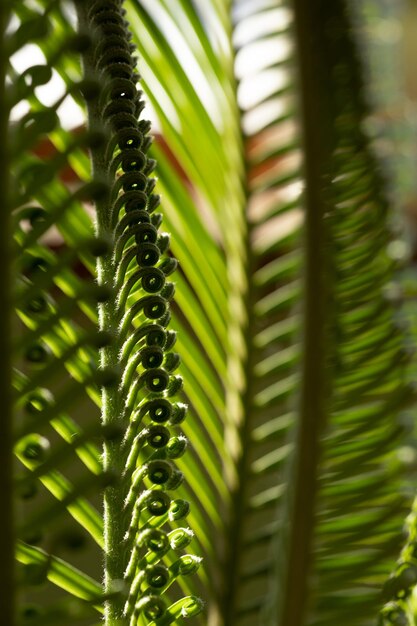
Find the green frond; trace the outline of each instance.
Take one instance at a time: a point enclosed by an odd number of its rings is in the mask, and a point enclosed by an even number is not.
[[[200,14],[192,3],[179,1],[174,3],[126,3],[135,41],[142,59],[141,68],[144,90],[157,116],[163,139],[155,143],[151,150],[158,163],[158,184],[163,198],[166,228],[172,233],[172,250],[179,262],[176,280],[176,295],[172,310],[174,323],[178,331],[178,350],[181,356],[183,377],[188,380],[184,400],[191,408],[182,429],[191,442],[191,448],[181,465],[185,487],[193,504],[189,521],[202,548],[200,553],[204,558],[198,577],[213,599],[207,606],[210,621],[216,610],[215,598],[220,594],[225,522],[231,499],[224,477],[224,466],[231,466],[232,451],[224,440],[225,417],[227,413],[225,386],[230,375],[227,361],[235,346],[229,327],[231,268],[224,248],[230,221],[229,213],[241,205],[244,194],[242,189],[243,171],[240,130],[234,91],[233,62],[230,49],[220,57],[215,45],[208,36]],[[207,21],[218,20],[214,7],[203,8]],[[240,189],[241,198],[235,198]]]
[[[75,137],[59,127],[58,110],[65,98],[69,98],[81,88],[76,75],[67,82],[65,91],[52,107],[44,105],[39,97],[39,87],[49,83],[53,72],[60,63],[79,67],[78,51],[86,41],[70,26],[62,39],[44,48],[44,63],[30,67],[20,75],[16,73],[13,54],[7,67],[7,99],[2,99],[2,106],[8,114],[19,104],[27,107],[27,111],[11,123],[7,145],[12,175],[8,200],[14,237],[10,270],[14,279],[14,300],[17,316],[13,322],[14,408],[13,435],[16,458],[15,489],[20,498],[16,511],[17,559],[20,563],[17,569],[19,620],[38,619],[48,623],[58,623],[65,615],[64,603],[59,611],[53,603],[54,594],[42,608],[37,607],[34,586],[49,580],[69,594],[98,605],[102,603],[102,585],[61,558],[61,553],[67,557],[65,533],[76,542],[86,543],[99,560],[99,548],[103,541],[103,525],[96,495],[110,479],[103,471],[98,446],[102,438],[99,414],[93,403],[99,400],[98,391],[103,375],[98,368],[98,349],[107,338],[97,332],[95,324],[97,302],[108,296],[94,284],[94,279],[87,269],[93,267],[96,255],[103,253],[103,245],[95,236],[84,203],[95,199],[101,190],[99,185],[87,181],[71,190],[65,182],[72,161],[102,138],[84,130]],[[47,30],[58,26],[60,11],[57,3],[33,3],[30,8],[20,4],[12,15],[16,27],[5,42],[15,54],[44,38]],[[58,141],[48,157],[36,155],[38,150],[48,150],[49,138],[54,135]],[[80,618],[94,615],[94,609],[79,605]],[[76,275],[81,263],[88,278]],[[43,22],[38,35],[34,24]]]
[[[174,373],[180,361],[172,350],[176,334],[165,329],[169,321],[168,304],[173,295],[173,285],[165,279],[175,268],[175,261],[165,254],[154,268],[169,243],[168,235],[157,236],[161,215],[154,212],[160,200],[151,193],[152,181],[142,184],[155,165],[147,156],[147,121],[135,122],[131,140],[133,112],[137,115],[141,107],[128,35],[118,2],[110,4],[104,14],[100,3],[79,7],[79,34],[74,33],[74,10],[65,16],[66,7],[54,2],[18,7],[14,18],[20,25],[37,18],[43,8],[46,27],[62,35],[60,47],[43,38],[39,45],[46,59],[45,65],[26,72],[31,82],[23,83],[14,70],[12,56],[9,76],[14,80],[10,106],[25,98],[31,111],[12,127],[11,150],[16,159],[14,194],[11,198],[16,239],[15,264],[22,277],[15,302],[21,322],[16,339],[16,363],[22,371],[16,373],[18,425],[15,451],[27,472],[18,477],[17,490],[26,499],[33,496],[36,479],[57,499],[41,504],[17,526],[22,539],[48,537],[66,512],[106,551],[106,618],[109,623],[119,618],[134,623],[164,615],[164,601],[157,598],[171,586],[183,588],[182,577],[198,569],[199,559],[191,555],[180,555],[193,537],[187,530],[179,528],[169,544],[166,523],[177,525],[188,514],[188,503],[180,498],[172,500],[167,492],[182,484],[182,474],[171,462],[185,451],[186,438],[169,434],[168,426],[184,420],[186,405],[171,402],[182,380]],[[91,128],[72,136],[58,126],[58,116],[42,104],[34,88],[49,81],[53,70],[63,77],[68,97],[87,98]],[[91,600],[87,592],[87,576],[53,555],[42,557],[42,549],[29,545],[17,554],[26,569],[41,561],[46,566],[46,578],[71,594]],[[169,623],[180,614],[196,614],[201,604],[191,597],[167,607],[165,622]],[[103,519],[87,499],[90,492],[106,493],[103,537]],[[38,159],[31,151],[47,138],[56,152],[49,160]],[[110,56],[96,37],[105,28],[117,41]],[[76,454],[85,468],[75,482],[65,477],[65,468],[73,466]],[[52,228],[57,228],[66,248],[55,253],[47,242]],[[63,172],[71,166],[82,181],[75,191],[68,189]],[[86,210],[85,201],[94,201],[99,209],[96,228]],[[61,620],[52,604],[42,614],[43,619]],[[125,406],[109,420],[109,404],[117,402]],[[82,428],[72,416],[88,412],[96,421],[82,419]],[[88,148],[93,153],[93,182],[89,182]],[[117,543],[108,544],[113,526],[120,535]],[[78,54],[83,53],[86,75],[83,79]],[[103,463],[97,443],[105,442]],[[29,38],[19,42],[26,46],[35,31],[27,29]],[[103,411],[102,421],[94,410],[92,402]],[[148,412],[154,423],[140,423]],[[103,601],[95,586],[98,607]],[[118,65],[120,54],[124,55],[125,65]],[[193,587],[190,582],[184,589],[187,594]],[[97,258],[99,285],[95,281]],[[81,264],[83,279],[76,275]],[[35,365],[21,366],[22,359]],[[120,581],[125,579],[127,587],[120,588]],[[113,498],[113,512],[107,509]]]
[[[381,604],[381,590],[401,546],[403,519],[409,505],[409,495],[396,452],[405,434],[400,415],[401,410],[414,400],[414,393],[408,382],[406,336],[397,321],[402,317],[393,293],[395,264],[389,255],[388,243],[393,239],[390,229],[388,208],[384,196],[384,183],[368,141],[362,130],[365,110],[360,70],[353,44],[349,16],[344,3],[322,4],[314,10],[303,2],[294,2],[302,91],[302,110],[306,188],[304,344],[300,398],[300,424],[295,441],[297,452],[294,461],[287,536],[289,540],[287,563],[281,569],[283,612],[282,620],[288,624],[332,624],[337,619],[338,623],[373,624]],[[331,22],[337,36],[325,28]],[[316,33],[314,39],[307,39],[306,32]]]
[[[182,387],[182,378],[175,373],[180,363],[179,357],[172,349],[176,340],[175,332],[167,329],[170,319],[169,305],[176,287],[168,278],[176,268],[178,262],[168,254],[169,235],[157,232],[163,216],[155,212],[161,200],[153,191],[155,180],[150,177],[156,162],[147,156],[151,141],[149,134],[150,123],[140,117],[144,104],[136,85],[138,78],[130,46],[130,34],[119,2],[92,2],[87,5],[78,2],[77,9],[80,27],[94,36],[93,46],[83,56],[85,81],[96,75],[103,85],[99,98],[88,103],[89,129],[104,128],[107,134],[105,146],[92,149],[93,174],[108,185],[108,191],[97,205],[97,236],[112,243],[112,251],[97,260],[98,283],[111,292],[110,299],[99,306],[99,328],[113,336],[113,343],[101,351],[101,366],[116,375],[115,383],[102,389],[102,418],[104,426],[119,429],[120,438],[104,441],[103,469],[118,476],[116,483],[106,488],[104,495],[105,592],[111,594],[122,582],[127,593],[105,603],[105,619],[108,624],[128,623],[133,626],[156,618],[170,624],[176,617],[176,610],[197,614],[199,604],[187,599],[177,601],[178,593],[193,594],[194,586],[188,577],[198,570],[201,558],[184,552],[193,535],[182,529],[183,540],[170,541],[169,527],[176,527],[188,515],[189,507],[187,500],[171,498],[170,492],[182,485],[183,473],[172,462],[185,452],[186,439],[171,430],[184,419],[187,406],[173,399]]]
[[[348,0],[226,0],[33,0],[0,5],[2,94],[0,98],[0,180],[5,208],[0,219],[0,262],[5,278],[0,281],[0,332],[2,419],[0,423],[1,487],[7,512],[0,521],[0,615],[11,626],[98,625],[100,618],[108,626],[166,626],[190,617],[213,626],[370,626],[413,625],[416,613],[416,510],[401,448],[411,426],[404,411],[416,401],[410,378],[410,342],[404,319],[384,178],[366,134],[364,92]],[[85,124],[68,130],[61,125],[61,107],[69,102],[85,111]],[[47,107],[41,89],[59,79],[61,91]],[[24,51],[37,50],[32,67],[20,72],[18,58]],[[15,621],[13,587],[17,587],[19,613]]]
[[[222,16],[223,56],[207,36],[200,16],[190,3],[131,3],[126,6],[141,36],[136,41],[144,59],[144,87],[157,116],[168,148],[182,166],[180,174],[171,160],[159,170],[161,187],[168,196],[166,221],[187,230],[187,250],[174,250],[187,281],[178,278],[176,303],[197,331],[197,338],[182,322],[186,379],[194,381],[191,402],[198,410],[209,450],[214,443],[212,456],[223,455],[224,480],[232,498],[217,494],[219,506],[225,507],[226,556],[214,545],[205,556],[206,566],[216,579],[211,605],[218,603],[222,623],[298,623],[302,613],[310,623],[334,622],[333,599],[350,598],[354,614],[367,623],[377,616],[381,589],[398,552],[407,495],[393,453],[403,433],[395,415],[414,398],[399,363],[404,351],[404,333],[398,328],[396,307],[386,302],[385,287],[392,279],[394,268],[386,251],[390,236],[380,174],[360,129],[363,107],[358,99],[357,110],[343,127],[338,110],[348,98],[342,96],[321,115],[334,123],[334,129],[319,127],[324,147],[310,152],[321,154],[336,142],[313,181],[303,148],[310,127],[300,125],[297,110],[297,56],[304,54],[301,44],[295,45],[293,7],[277,2],[234,3],[233,18]],[[199,257],[196,266],[204,269],[204,284],[189,265],[188,250],[200,244],[207,255],[217,248],[224,258],[223,268]],[[216,423],[203,406],[215,402],[224,426],[223,443],[211,429]],[[322,72],[330,84],[318,86],[328,95],[338,90],[336,71],[330,67]],[[215,297],[226,324],[227,340],[223,341],[209,297]],[[224,380],[224,402],[207,376],[211,364]],[[197,57],[212,85],[210,94],[191,69]],[[209,105],[213,94],[229,129],[217,124],[216,110]],[[356,63],[350,39],[344,50],[346,67]],[[384,485],[397,486],[394,500],[376,486],[383,476]],[[205,25],[219,18],[213,5],[206,8]],[[188,224],[195,214],[204,231],[189,232]],[[214,485],[203,472],[199,483],[211,494]],[[362,547],[373,525],[383,533]],[[284,598],[294,597],[294,603],[282,618]],[[224,357],[213,342],[216,336],[228,348]],[[286,553],[300,545],[299,564]],[[189,200],[180,190],[191,183],[194,194]],[[203,155],[211,173],[202,181]],[[366,507],[369,490],[374,492],[369,513],[359,507]],[[220,275],[227,289],[215,296]],[[204,511],[212,523],[216,518],[209,507]],[[208,532],[202,519],[194,530]],[[316,192],[316,210],[307,198]],[[360,78],[352,77],[358,97]],[[171,195],[169,186],[176,180],[176,195]],[[222,176],[216,174],[218,161],[222,161]],[[242,113],[237,126],[235,117],[238,107]],[[336,64],[335,55],[329,54],[327,61]],[[195,119],[202,103],[206,111]],[[211,479],[219,473],[211,464]],[[190,67],[188,76],[177,66]],[[229,68],[235,67],[237,86]],[[344,532],[339,543],[332,538]],[[363,472],[353,471],[362,462]],[[348,26],[340,27],[346,37]]]

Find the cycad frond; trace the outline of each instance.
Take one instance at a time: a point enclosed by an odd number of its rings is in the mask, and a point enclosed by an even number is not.
[[[12,128],[11,151],[15,158],[15,193],[10,195],[17,245],[15,272],[22,274],[16,298],[17,312],[28,330],[16,337],[16,359],[26,358],[36,369],[16,373],[17,411],[25,413],[16,423],[16,456],[30,472],[16,478],[23,497],[30,497],[37,478],[59,502],[46,502],[18,524],[19,534],[24,540],[57,522],[66,510],[106,552],[105,618],[109,624],[119,619],[134,624],[161,618],[167,623],[201,610],[199,599],[189,595],[166,606],[161,594],[198,568],[200,558],[182,553],[194,535],[180,524],[190,508],[184,499],[171,499],[167,492],[180,486],[183,474],[173,466],[173,460],[183,455],[187,442],[182,435],[171,434],[169,428],[183,421],[187,406],[172,401],[183,380],[174,373],[180,361],[172,349],[177,336],[166,328],[175,285],[166,280],[177,264],[168,254],[169,235],[157,235],[162,216],[155,212],[160,198],[152,193],[154,182],[149,177],[155,162],[145,156],[150,143],[148,121],[136,121],[142,107],[128,33],[119,1],[77,4],[80,20],[78,35],[65,19],[66,6],[51,2],[32,9],[20,7],[15,17],[23,26],[40,17],[39,8],[46,8],[42,24],[61,28],[67,37],[58,50],[44,41],[45,65],[28,70],[20,80],[9,67],[14,84],[10,91],[11,106],[26,98],[32,110]],[[19,543],[17,557],[24,566],[26,580],[49,580],[84,601],[86,609],[77,608],[80,621],[102,608],[102,586],[58,557],[26,543]],[[58,115],[40,103],[35,88],[47,82],[57,67],[64,78],[68,95],[81,92],[88,104],[90,128],[73,137],[58,127]],[[86,176],[84,152],[87,148],[93,153],[93,180],[71,193],[60,178],[71,157],[81,173]],[[52,159],[42,161],[30,154],[44,136],[50,136],[58,148]],[[84,465],[84,475],[73,483],[61,473],[61,466],[73,459],[75,452]],[[75,247],[55,254],[44,242],[52,227],[58,227],[67,244]],[[101,423],[98,409],[93,422],[79,427],[73,419],[74,411],[92,413],[91,399],[102,411]],[[86,499],[87,494],[105,492],[104,538],[102,517]],[[62,620],[68,606],[64,602],[58,611],[53,605],[46,607],[39,620]],[[81,202],[93,200],[97,207],[96,231]],[[45,435],[52,428],[64,439],[64,444],[51,444]],[[80,279],[75,271],[80,259],[89,277]],[[78,53],[85,59],[86,76],[81,79]],[[22,38],[21,47],[29,42],[35,31],[27,26],[29,40]],[[60,381],[66,370],[72,377],[63,385]],[[103,462],[99,445],[105,439]],[[94,280],[96,258],[98,282]]]
[[[7,208],[10,212],[14,237],[12,268],[14,280],[14,302],[19,319],[14,322],[13,362],[16,369],[14,377],[15,398],[13,432],[19,468],[15,475],[16,490],[24,502],[16,508],[17,559],[22,564],[17,570],[17,579],[23,586],[19,597],[22,620],[31,618],[36,623],[64,619],[68,612],[73,618],[93,619],[102,597],[101,584],[60,557],[66,553],[70,544],[86,543],[89,539],[102,546],[102,520],[93,494],[101,490],[108,479],[102,470],[98,444],[101,439],[99,412],[93,403],[98,401],[102,374],[97,368],[98,350],[106,340],[89,318],[106,294],[96,285],[91,274],[81,280],[76,271],[79,255],[84,258],[86,267],[94,265],[94,258],[106,249],[96,238],[82,202],[94,200],[102,190],[100,185],[88,182],[71,191],[63,181],[63,171],[68,170],[71,157],[101,141],[101,135],[84,131],[75,137],[59,128],[58,108],[66,98],[82,91],[85,86],[74,77],[52,107],[45,106],[38,98],[38,88],[49,83],[55,64],[77,62],[78,51],[87,42],[71,28],[63,41],[49,47],[43,64],[30,66],[21,76],[14,69],[14,55],[43,36],[59,14],[56,3],[43,3],[30,8],[21,6],[13,16],[16,27],[6,40],[11,56],[6,70],[9,81],[7,96],[1,103],[6,112],[26,101],[27,112],[10,126],[7,145],[13,179],[8,196]],[[58,607],[49,602],[42,608],[33,605],[37,586],[47,579],[81,600],[69,609],[66,600]],[[39,157],[36,152],[47,137],[54,135],[62,140],[62,148],[49,158]],[[65,248],[56,228],[71,232],[79,224],[76,252]],[[79,411],[90,413],[90,418],[79,423]],[[39,484],[48,490],[37,495]]]
[[[145,89],[150,98],[169,147],[179,160],[196,198],[203,197],[210,220],[205,223],[204,247],[225,251],[225,266],[207,268],[207,285],[215,284],[214,272],[223,270],[227,301],[222,300],[228,335],[227,358],[217,359],[213,343],[218,328],[209,308],[201,309],[201,317],[214,325],[210,337],[186,339],[198,355],[199,340],[211,348],[200,356],[221,369],[224,386],[224,441],[216,445],[224,459],[224,479],[233,497],[218,500],[226,513],[226,558],[215,544],[206,554],[207,566],[218,572],[218,561],[225,578],[216,593],[222,623],[301,623],[301,615],[314,624],[334,620],[332,597],[343,595],[357,618],[368,624],[377,614],[381,588],[399,550],[402,518],[407,497],[401,494],[398,466],[392,456],[402,431],[394,415],[413,398],[398,360],[404,355],[404,335],[398,327],[396,307],[386,302],[384,287],[391,280],[393,269],[387,250],[390,236],[381,178],[361,129],[364,111],[359,90],[361,85],[347,21],[338,21],[333,30],[340,34],[340,53],[330,52],[325,40],[332,37],[333,25],[325,31],[305,22],[307,14],[296,9],[297,29],[304,28],[304,43],[295,40],[293,6],[273,1],[257,3],[234,2],[233,17],[216,5],[195,10],[190,2],[128,3],[132,24],[143,29],[137,43],[144,58]],[[301,84],[311,97],[325,99],[311,103],[309,125],[300,128],[297,111],[297,61],[313,55],[302,48],[314,30],[323,65],[301,76]],[[216,110],[210,106],[210,95],[191,68],[197,58],[205,70],[225,122],[217,125]],[[193,310],[205,296],[184,263],[184,271],[192,287],[177,285],[181,304],[193,296]],[[366,504],[370,491],[382,475],[386,485],[396,485],[398,501],[376,490],[367,516]],[[380,521],[384,532],[367,546],[359,528],[377,528]],[[168,222],[174,214],[184,228],[194,211],[190,204],[182,221],[173,202],[167,205]],[[303,157],[302,147],[317,123],[314,148]],[[175,177],[174,167],[161,171],[161,188]],[[245,150],[235,118],[238,100],[242,110],[241,121]],[[212,165],[205,181],[201,180],[202,157]],[[334,24],[332,10],[323,8],[323,19]],[[337,543],[340,553],[336,565],[329,556]],[[201,475],[202,484],[212,493],[209,476]],[[346,526],[337,526],[339,517],[346,508]],[[343,533],[343,542],[332,542],[331,533]],[[307,185],[305,211],[300,196],[303,185]],[[216,31],[206,38],[207,24],[216,24]],[[341,119],[344,102],[352,117]],[[367,454],[376,454],[370,470]],[[365,466],[358,474],[356,465],[362,459]],[[353,92],[343,93],[345,79]],[[332,579],[332,566],[342,571]],[[183,250],[175,251],[182,264]],[[233,65],[238,81],[237,87],[231,69]],[[351,74],[344,78],[343,67]]]
[[[288,624],[329,624],[334,622],[372,624],[381,602],[381,588],[401,544],[403,520],[408,498],[395,452],[404,433],[398,414],[414,397],[406,377],[407,347],[399,318],[393,280],[394,262],[390,257],[388,245],[391,239],[383,180],[362,129],[365,112],[362,82],[352,39],[351,27],[345,3],[322,4],[314,8],[303,2],[294,2],[301,76],[306,184],[306,258],[304,332],[304,352],[300,401],[300,419],[294,472],[288,565],[282,619]]]
[[[13,289],[17,313],[12,334],[7,313],[0,321],[5,416],[0,425],[0,453],[5,452],[4,491],[10,498],[12,477],[11,441],[16,455],[15,487],[26,503],[16,507],[18,582],[22,584],[23,618],[36,625],[96,624],[103,612],[106,626],[165,626],[202,612],[201,595],[207,601],[209,626],[348,626],[371,626],[378,618],[385,625],[413,623],[412,589],[416,579],[414,508],[409,518],[407,539],[401,551],[402,526],[411,498],[397,451],[407,428],[400,412],[415,399],[407,371],[409,352],[395,276],[396,264],[383,178],[363,128],[367,111],[346,1],[258,0],[196,2],[188,0],[38,0],[16,4],[5,42],[8,98],[0,98],[1,123],[24,102],[30,109],[12,124],[0,157],[12,166],[12,178],[0,172],[11,222],[2,222],[0,253],[9,280],[1,281],[0,294],[7,303]],[[58,111],[65,97],[86,105],[87,127],[71,133],[60,127]],[[7,562],[0,572],[0,587],[11,595],[12,519],[6,515],[1,523],[0,550]],[[33,41],[47,60],[19,75],[12,56]],[[66,93],[51,108],[42,104],[39,87],[49,83],[52,73],[61,76]],[[60,588],[62,596],[48,598],[44,610],[24,604],[37,600],[36,584],[47,581]],[[136,47],[140,55],[141,84],[155,116],[158,141],[152,143],[134,55]],[[157,162],[165,225],[172,235],[160,231],[162,218],[152,176]],[[84,540],[90,543],[91,564],[66,549]],[[8,373],[14,364],[15,408],[8,407]],[[92,563],[104,552],[104,586]],[[39,157],[39,144],[47,136],[53,156]],[[37,501],[31,500],[39,484],[47,488]],[[76,187],[68,186],[68,169],[75,173]],[[6,601],[2,616],[11,616],[12,604]],[[10,228],[14,231],[14,249],[8,247]],[[98,508],[104,494],[104,520]]]
[[[200,559],[192,554],[179,555],[192,540],[192,532],[177,525],[188,515],[188,501],[173,498],[167,493],[181,486],[183,475],[171,462],[184,454],[187,441],[182,435],[172,435],[170,428],[183,421],[187,406],[172,399],[182,387],[182,378],[174,373],[179,365],[179,355],[172,351],[176,338],[175,332],[166,329],[170,321],[169,302],[173,297],[176,286],[166,280],[176,268],[177,261],[168,255],[169,236],[157,232],[163,216],[155,212],[161,199],[153,191],[156,180],[150,177],[156,162],[146,155],[152,140],[149,134],[150,122],[139,118],[145,104],[136,85],[138,79],[130,43],[131,38],[120,2],[95,2],[77,5],[80,27],[93,34],[93,47],[83,56],[86,80],[95,76],[104,84],[99,97],[88,104],[90,130],[104,127],[106,134],[106,146],[91,150],[94,175],[108,184],[108,193],[97,203],[97,236],[111,242],[110,252],[99,259],[97,265],[98,283],[114,293],[99,308],[99,328],[115,337],[110,346],[102,348],[101,369],[112,373],[116,381],[102,390],[102,418],[104,427],[118,429],[121,437],[104,442],[103,470],[116,474],[118,482],[106,489],[104,499],[105,590],[110,595],[124,582],[127,598],[121,593],[113,600],[106,602],[105,618],[109,624],[127,621],[131,625],[160,618],[167,624],[200,611],[200,601],[194,596],[183,597],[167,608],[163,595],[174,584],[182,585],[182,579],[198,569]],[[175,529],[168,535],[166,526],[173,523]]]

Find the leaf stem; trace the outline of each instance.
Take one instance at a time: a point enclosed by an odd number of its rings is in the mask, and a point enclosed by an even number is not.
[[[127,622],[123,609],[125,600],[119,588],[122,584],[127,560],[124,537],[124,490],[116,483],[105,488],[104,493],[104,593],[109,597],[105,604],[104,621],[106,626],[124,626]],[[106,301],[99,305],[99,324],[100,330],[110,334],[113,338],[111,344],[101,349],[101,369],[115,373],[115,384],[102,386],[102,426],[115,426],[120,427],[124,404],[117,381],[120,343],[117,339],[118,329],[115,317],[116,301],[114,282],[116,272],[112,250],[97,259],[97,282],[115,293]],[[121,478],[125,466],[125,456],[121,453],[120,439],[103,442],[103,470],[116,478]],[[110,225],[109,197],[104,197],[96,202],[96,236],[110,242],[114,240],[114,233]],[[108,165],[103,147],[91,150],[92,179],[110,184],[114,181],[109,179]],[[96,98],[87,103],[89,130],[103,130],[101,112]],[[76,2],[80,32],[88,32],[87,10],[94,4],[91,0],[85,2],[81,1]],[[96,80],[93,58],[93,52],[90,48],[83,55],[84,74],[86,78]]]
[[[290,523],[285,586],[280,624],[287,626],[301,626],[305,617],[308,598],[308,582],[311,565],[311,547],[313,534],[317,487],[317,468],[320,455],[320,436],[325,420],[328,389],[325,375],[326,353],[326,314],[327,290],[325,217],[325,199],[324,192],[331,148],[331,138],[329,134],[329,110],[325,56],[325,48],[323,44],[323,21],[326,17],[325,3],[320,0],[313,3],[309,0],[294,0],[293,5],[295,12],[295,33],[298,57],[300,107],[303,141],[305,191],[304,195],[305,217],[304,246],[304,292],[302,334],[303,345],[299,410],[299,419],[296,436],[296,450],[293,467],[290,508]]]
[[[234,105],[238,128],[235,136],[232,132],[228,145],[234,147],[238,156],[234,162],[239,165],[230,174],[232,178],[230,185],[234,195],[226,200],[228,221],[225,233],[229,281],[229,324],[228,378],[226,394],[225,447],[229,455],[224,464],[225,479],[230,491],[230,514],[226,528],[226,553],[224,562],[221,604],[221,613],[225,626],[232,626],[235,622],[243,553],[242,548],[244,527],[246,516],[250,441],[253,398],[254,336],[254,309],[255,301],[253,279],[254,265],[251,224],[247,213],[249,190],[247,185],[249,165],[244,155],[245,139],[241,122],[242,112],[238,104],[237,92],[238,84],[234,72],[236,52],[233,43],[233,28],[230,22],[228,34],[229,44],[230,80],[235,98]],[[229,2],[228,12],[232,10],[233,2]]]
[[[244,307],[247,312],[246,324],[241,329],[242,336],[246,338],[246,353],[241,363],[242,371],[247,373],[244,390],[242,388],[240,400],[242,411],[239,433],[239,454],[236,458],[236,470],[237,482],[233,487],[231,495],[231,516],[228,527],[227,556],[227,566],[225,570],[225,577],[223,603],[222,609],[225,626],[231,626],[235,623],[237,594],[239,590],[239,576],[241,571],[242,543],[246,508],[247,504],[247,491],[251,426],[250,418],[253,399],[252,373],[254,368],[253,321],[254,302],[253,293],[253,282],[250,278],[248,282],[247,292],[243,295]],[[249,278],[253,273],[253,260],[250,242],[250,228],[248,228],[245,244],[246,252],[246,263],[245,270]]]

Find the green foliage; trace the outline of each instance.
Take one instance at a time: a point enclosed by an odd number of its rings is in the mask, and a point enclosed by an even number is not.
[[[192,616],[211,626],[298,626],[414,624],[413,589],[417,580],[415,511],[407,518],[408,539],[402,531],[413,497],[400,452],[410,427],[404,410],[415,401],[408,368],[411,354],[398,296],[396,248],[382,175],[364,131],[366,114],[360,69],[345,1],[265,0],[254,1],[126,0],[36,0],[4,6],[2,18],[10,23],[2,44],[7,97],[0,106],[4,125],[16,106],[26,103],[29,112],[10,122],[3,157],[13,173],[5,178],[4,299],[14,297],[16,316],[6,308],[0,321],[3,370],[13,371],[14,409],[5,403],[2,486],[9,499],[12,486],[11,448],[15,454],[14,491],[19,502],[1,524],[4,590],[17,583],[18,624],[97,624],[102,617],[106,626],[164,626]],[[71,98],[85,109],[86,125],[72,133],[60,126],[60,105]],[[13,61],[28,44],[36,44],[46,59],[19,75]],[[153,109],[161,138],[153,143],[136,72],[135,48],[140,54],[141,87]],[[53,106],[43,104],[39,88],[49,83],[56,72],[66,87]],[[11,591],[2,601],[1,612],[12,626],[13,598]],[[50,156],[38,153],[46,137],[53,149]],[[18,565],[14,573],[9,563],[15,545]]]

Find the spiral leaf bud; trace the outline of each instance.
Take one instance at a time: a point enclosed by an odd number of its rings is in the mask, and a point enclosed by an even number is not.
[[[19,442],[18,450],[22,455],[27,460],[37,464],[42,463],[47,457],[50,451],[50,444],[48,439],[38,434],[32,433],[34,434],[29,435]]]
[[[157,449],[164,448],[170,440],[170,435],[169,430],[165,427],[161,425],[155,426],[150,426],[147,437],[147,443],[152,447]]]
[[[171,438],[166,447],[166,451],[168,458],[173,459],[179,458],[185,453],[188,443],[187,437],[180,435]]]
[[[169,571],[165,566],[160,564],[155,565],[147,566],[145,572],[145,578],[147,583],[151,588],[155,589],[159,589],[163,587],[168,583],[169,579]]]
[[[157,554],[162,555],[169,549],[170,545],[167,534],[163,531],[158,529],[147,529],[139,535],[137,543],[140,547],[144,547],[148,550]]]
[[[165,610],[165,604],[163,600],[160,596],[154,595],[149,595],[142,598],[136,603],[135,608],[138,613],[143,612],[144,616],[150,620],[155,620],[164,616]]]
[[[189,528],[178,528],[170,532],[168,536],[171,547],[174,550],[181,550],[185,548],[190,544],[192,540],[194,535],[193,531]]]
[[[169,512],[169,519],[172,521],[176,521],[185,518],[189,514],[190,508],[188,501],[181,499],[176,499],[172,501]]]

